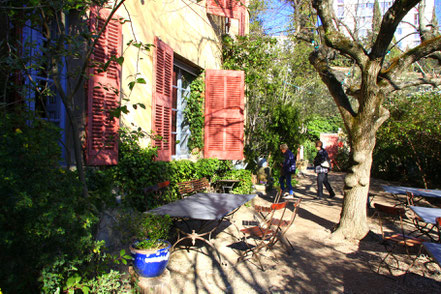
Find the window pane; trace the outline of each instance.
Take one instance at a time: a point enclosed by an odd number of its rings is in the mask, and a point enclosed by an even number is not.
[[[175,77],[173,85],[174,89],[173,96],[173,106],[175,111],[173,114],[173,133],[174,131],[173,144],[174,149],[173,152],[173,158],[177,159],[182,158],[189,158],[190,152],[188,149],[188,141],[190,134],[188,122],[185,121],[184,116],[184,112],[187,103],[186,98],[190,93],[190,85],[192,81],[196,78],[196,76],[188,72],[181,67],[179,65],[174,66],[174,77]]]

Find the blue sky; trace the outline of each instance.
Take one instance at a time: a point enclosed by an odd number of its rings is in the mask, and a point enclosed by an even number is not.
[[[267,12],[263,18],[263,25],[265,32],[271,35],[281,35],[285,34],[285,33],[288,28],[287,26],[289,22],[289,16],[293,13],[293,9],[291,5],[278,0],[269,0],[269,5],[268,3],[269,8]],[[441,1],[441,0],[437,0],[437,1]]]

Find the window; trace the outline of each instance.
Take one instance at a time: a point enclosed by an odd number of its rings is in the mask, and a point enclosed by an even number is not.
[[[154,56],[155,78],[154,84],[152,129],[155,136],[153,144],[158,148],[158,160],[167,161],[174,159],[185,158],[189,156],[189,152],[187,144],[190,133],[183,118],[183,111],[185,107],[185,97],[190,94],[189,85],[198,74],[198,70],[189,66],[184,62],[174,56],[172,48],[156,36],[155,41],[156,54]],[[207,69],[206,72],[204,157],[213,157],[226,160],[238,160],[243,159],[244,107],[244,73],[239,71],[213,70]]]
[[[171,143],[171,153],[172,159],[177,159],[188,158],[190,154],[188,147],[188,141],[190,134],[188,123],[184,119],[184,114],[183,112],[186,107],[186,99],[190,94],[190,85],[197,75],[197,70],[191,68],[175,58],[173,70],[173,83],[172,87],[173,91],[172,114]]]
[[[27,24],[23,29],[23,44],[25,52],[29,57],[29,63],[30,69],[29,71],[30,79],[27,79],[25,83],[27,88],[26,101],[30,110],[35,111],[38,117],[49,120],[61,128],[61,118],[64,114],[61,99],[57,94],[53,79],[49,76],[48,69],[48,65],[44,63],[45,58],[42,58],[41,49],[47,46],[47,41],[42,34],[40,29],[36,28],[32,28]]]
[[[339,17],[343,17],[344,15],[344,6],[338,6],[337,9],[337,16]]]
[[[207,14],[215,15],[220,16],[227,18],[233,18],[239,20],[238,34],[241,36],[245,35],[246,19],[246,13],[248,13],[246,7],[246,0],[206,0],[206,8]]]
[[[29,110],[34,111],[37,117],[50,121],[63,130],[65,129],[65,110],[60,97],[57,93],[52,77],[49,75],[48,66],[45,62],[46,58],[42,58],[42,53],[41,49],[48,46],[48,42],[41,32],[42,28],[31,27],[30,22],[27,22],[22,31],[22,37],[23,51],[28,57],[29,74],[30,78],[25,80],[26,92],[25,100]],[[63,131],[61,137],[62,144],[65,142],[65,132]],[[65,148],[62,148],[62,156],[64,159],[65,153]],[[53,35],[56,32],[55,27],[51,27]],[[65,86],[65,80],[61,80],[62,85]]]

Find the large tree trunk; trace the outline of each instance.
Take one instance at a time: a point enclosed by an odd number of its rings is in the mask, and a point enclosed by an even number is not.
[[[359,117],[355,119],[350,131],[351,145],[351,156],[350,161],[352,165],[348,173],[345,178],[344,195],[344,199],[340,221],[336,230],[333,235],[334,238],[340,238],[360,240],[368,233],[369,229],[367,218],[367,201],[370,183],[370,173],[372,162],[372,155],[375,144],[375,136],[378,128],[371,123],[376,116],[362,119]]]
[[[367,202],[370,180],[370,171],[372,160],[372,151],[375,140],[374,142],[354,142],[353,151],[351,154],[351,160],[353,164],[345,178],[344,194],[344,198],[340,222],[337,229],[333,235],[338,238],[355,239],[360,240],[368,233],[369,229],[367,221]]]

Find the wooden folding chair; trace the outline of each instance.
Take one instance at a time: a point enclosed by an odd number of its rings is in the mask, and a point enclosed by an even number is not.
[[[290,228],[292,226],[297,215],[297,214],[301,201],[300,197],[294,204],[293,210],[289,219],[285,219],[279,218],[281,219],[273,218],[270,223],[274,226],[278,226],[280,231],[278,236],[272,246],[274,246],[277,241],[280,240],[286,240],[292,249],[294,250],[294,248],[288,239],[285,238],[285,235]]]
[[[242,225],[247,226],[256,226],[260,224],[262,222],[265,222],[267,218],[271,213],[273,211],[272,206],[268,206],[254,205],[254,210],[259,214],[262,219],[262,221],[260,222],[255,220],[252,221],[248,220],[244,220],[242,221]],[[279,203],[282,193],[281,189],[279,188],[277,192],[273,203]]]
[[[410,260],[411,258],[409,248],[418,247],[420,251],[423,240],[422,239],[409,236],[405,234],[403,222],[403,218],[405,215],[405,209],[401,208],[388,206],[375,203],[374,206],[377,213],[380,225],[382,238],[382,242],[385,247],[387,253],[381,260],[377,270],[379,274],[382,264],[386,265],[391,275],[394,276],[390,267],[386,262],[386,259],[390,256],[394,258],[397,263],[397,267],[399,270],[399,262],[397,258],[394,253],[396,249],[400,247],[404,247]],[[399,220],[399,233],[394,232],[388,233],[384,233],[384,222],[388,217],[392,224],[396,225],[396,221]],[[391,242],[393,246],[389,246]]]
[[[251,258],[255,258],[259,263],[262,270],[265,270],[260,258],[260,253],[262,249],[272,249],[275,244],[284,237],[284,236],[293,223],[301,200],[300,199],[294,204],[294,208],[291,216],[289,219],[285,219],[288,202],[276,203],[271,205],[272,210],[270,216],[266,222],[261,225],[245,228],[240,230],[244,237],[243,239],[248,248],[241,255],[238,260],[238,262],[243,261],[251,252]],[[251,245],[246,241],[249,239],[253,239],[255,244]],[[277,219],[275,212],[279,211]],[[291,244],[288,240],[289,245],[293,248]]]

